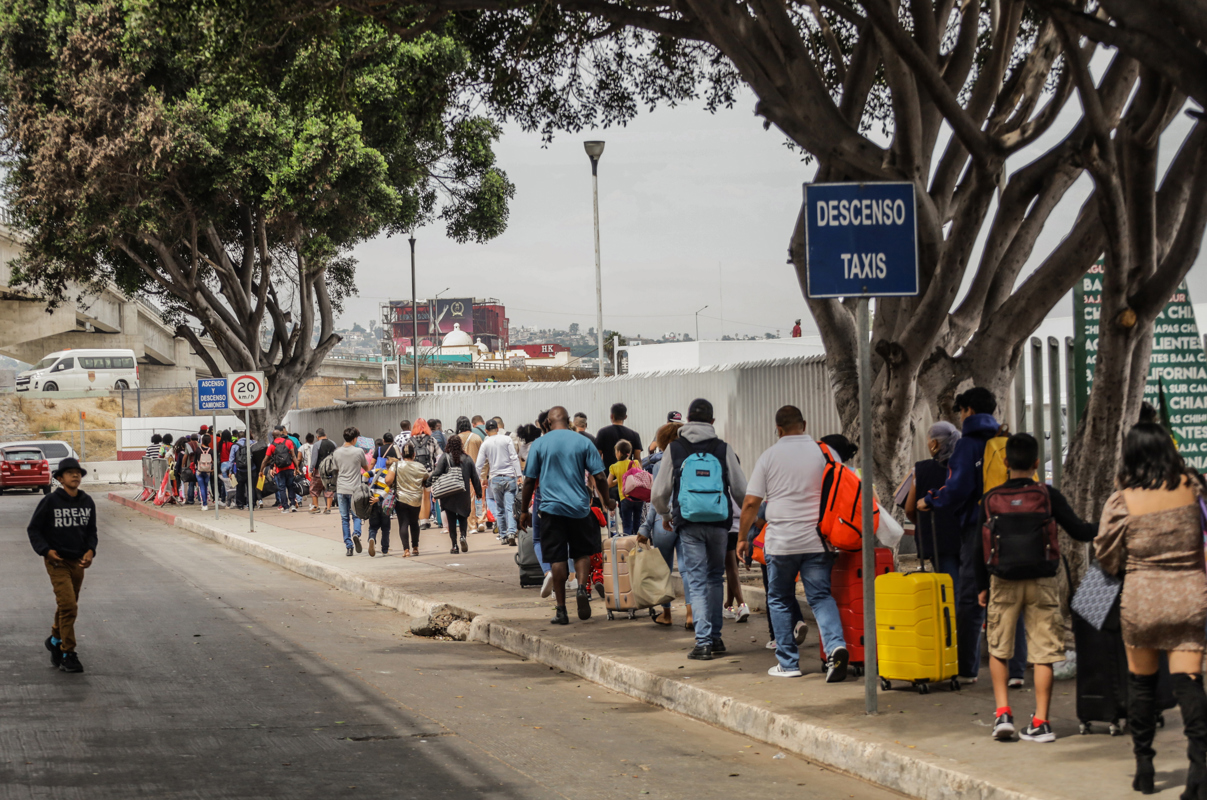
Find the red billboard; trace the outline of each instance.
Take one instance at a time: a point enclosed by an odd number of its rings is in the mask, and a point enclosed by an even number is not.
[[[472,336],[475,340],[480,339],[493,351],[506,350],[508,345],[508,324],[505,308],[497,299],[452,298],[420,301],[417,306],[418,336],[420,343],[426,341],[432,345],[438,344],[444,335],[454,330],[454,325],[459,325],[460,330]],[[408,301],[390,301],[384,309],[383,323],[399,348],[408,347],[414,334],[414,324],[412,320],[412,304]]]

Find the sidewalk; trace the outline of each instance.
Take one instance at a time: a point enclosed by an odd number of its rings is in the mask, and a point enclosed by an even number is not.
[[[1026,798],[1131,798],[1131,737],[1110,737],[1099,724],[1094,735],[1078,736],[1072,682],[1057,682],[1052,714],[1056,744],[996,743],[989,736],[995,706],[986,668],[980,683],[955,693],[936,686],[928,696],[901,689],[880,693],[880,716],[865,716],[862,679],[831,686],[823,683],[815,625],[803,649],[801,679],[775,679],[765,674],[776,658],[764,646],[768,639],[767,617],[757,612],[744,624],[725,623],[726,656],[707,663],[686,660],[694,636],[683,628],[682,603],[674,605],[675,628],[653,626],[647,615],[608,621],[597,598],[592,619],[580,623],[571,607],[571,625],[562,629],[548,624],[553,602],[540,599],[537,589],[520,589],[513,548],[498,545],[493,533],[469,535],[470,553],[450,556],[448,534],[435,529],[422,532],[420,557],[401,559],[396,530],[392,531],[391,556],[371,558],[366,553],[345,557],[338,514],[279,513],[275,508],[256,513],[255,534],[249,534],[246,512],[221,510],[219,519],[195,506],[160,509],[128,500],[137,493],[133,487],[108,494],[128,509],[113,505],[105,512],[130,517],[140,512],[411,615],[426,615],[438,604],[448,604],[474,617],[471,638],[591,680],[618,691],[762,741],[910,796],[934,799],[1022,800]],[[1175,709],[1156,738],[1158,786],[1168,798],[1181,793],[1186,767],[1180,717]],[[1011,693],[1017,724],[1026,722],[1034,703],[1028,676],[1027,689]]]

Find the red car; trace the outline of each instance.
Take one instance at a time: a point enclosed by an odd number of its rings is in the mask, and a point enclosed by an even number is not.
[[[40,489],[44,495],[51,491],[51,476],[49,463],[44,454],[37,448],[26,446],[18,446],[9,448],[0,448],[0,493],[12,489],[29,489],[36,492]]]

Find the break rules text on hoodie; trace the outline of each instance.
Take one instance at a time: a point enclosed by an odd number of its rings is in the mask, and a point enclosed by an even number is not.
[[[73,498],[61,487],[42,498],[30,521],[27,531],[31,544],[38,555],[45,557],[48,551],[54,549],[64,560],[79,560],[89,549],[96,553],[97,543],[96,508],[93,500],[82,490]]]

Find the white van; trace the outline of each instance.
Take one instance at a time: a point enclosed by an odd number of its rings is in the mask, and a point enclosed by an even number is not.
[[[52,353],[46,356],[29,370],[18,374],[16,381],[16,391],[75,391],[125,389],[138,389],[139,370],[133,350],[127,349],[97,350],[87,349],[77,349]]]

